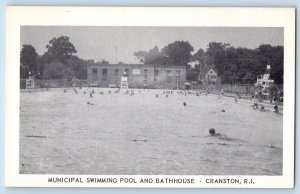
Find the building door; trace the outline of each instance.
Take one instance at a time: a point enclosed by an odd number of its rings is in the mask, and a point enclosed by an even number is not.
[[[97,68],[93,68],[92,71],[91,83],[94,84],[98,84],[98,69]]]
[[[182,85],[181,80],[181,73],[180,75],[181,71],[180,70],[176,70],[176,87],[177,89],[181,88],[181,83]]]

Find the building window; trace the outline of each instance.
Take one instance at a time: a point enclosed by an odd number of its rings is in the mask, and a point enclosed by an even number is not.
[[[125,69],[125,74],[126,72],[127,77],[129,77],[129,69]]]
[[[148,70],[146,69],[144,69],[144,83],[147,83],[147,77],[148,75],[147,74]]]
[[[176,70],[176,79],[180,79],[181,77],[180,73],[182,72],[180,70]]]
[[[159,70],[154,70],[154,81],[157,81],[157,78],[159,74]]]
[[[107,80],[107,69],[102,69],[102,80],[105,81]]]
[[[166,72],[167,72],[166,80],[167,82],[171,82],[171,70],[167,70]]]
[[[115,76],[118,76],[119,74],[119,69],[115,69]]]
[[[92,72],[93,74],[97,74],[98,73],[98,69],[96,68],[92,68]]]

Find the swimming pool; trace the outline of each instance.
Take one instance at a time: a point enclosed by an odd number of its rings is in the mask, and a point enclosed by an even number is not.
[[[249,105],[223,100],[213,96],[182,95],[174,92],[166,97],[162,90],[135,90],[134,95],[113,92],[116,89],[84,88],[75,93],[71,88],[65,94],[62,89],[55,89],[30,93],[22,92],[20,98],[20,173],[27,174],[111,174],[184,175],[282,175],[282,137],[283,120],[282,116],[271,112],[262,112],[258,110],[253,110]],[[225,138],[210,137],[207,131],[211,128],[215,128],[217,133],[223,134]],[[95,89],[95,93],[91,99],[89,92]],[[107,90],[113,91],[110,95]],[[182,106],[185,101],[186,106]],[[104,94],[100,94],[101,90]]]

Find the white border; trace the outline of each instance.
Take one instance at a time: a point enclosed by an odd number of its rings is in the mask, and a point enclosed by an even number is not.
[[[6,93],[5,136],[5,186],[30,187],[128,187],[191,188],[292,188],[294,185],[294,144],[295,102],[295,8],[204,8],[188,7],[184,8],[166,7],[162,8],[144,7],[45,7],[33,7],[13,6],[7,7],[6,38]],[[283,176],[277,176],[169,176],[162,175],[158,176],[116,176],[84,175],[19,175],[19,169],[19,92],[20,30],[21,25],[90,26],[202,26],[257,27],[284,27],[284,102],[283,125]],[[88,177],[134,177],[138,180],[141,178],[185,178],[183,177],[195,178],[195,184],[123,184],[119,183],[115,184],[62,183],[48,183],[48,177],[80,177],[84,179]],[[208,178],[223,178],[249,179],[253,178],[254,184],[207,184],[205,180]]]

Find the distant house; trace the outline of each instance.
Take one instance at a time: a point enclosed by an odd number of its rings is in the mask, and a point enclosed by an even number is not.
[[[200,80],[203,81],[207,82],[208,83],[213,83],[217,82],[218,76],[217,72],[214,66],[212,65],[207,65],[203,67],[200,71]]]

